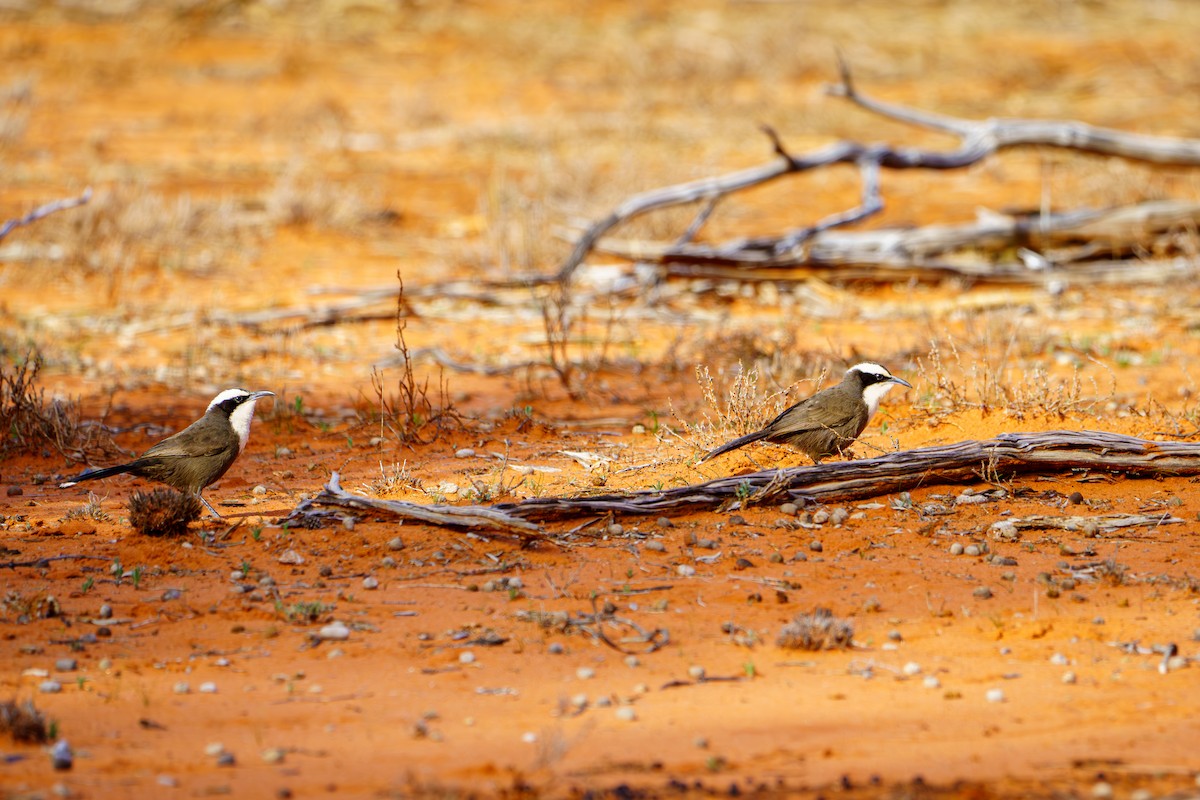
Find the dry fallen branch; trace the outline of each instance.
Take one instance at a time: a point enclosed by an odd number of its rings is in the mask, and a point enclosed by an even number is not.
[[[1193,223],[1198,213],[1194,203],[1143,204],[1132,208],[1047,215],[1002,216],[970,225],[932,227],[911,231],[831,232],[879,213],[885,205],[878,189],[881,168],[947,170],[968,167],[1004,149],[1022,146],[1053,147],[1156,164],[1200,167],[1200,140],[1141,135],[1064,120],[1003,119],[969,120],[926,112],[876,100],[857,91],[845,63],[841,65],[841,83],[829,90],[875,114],[959,137],[959,147],[944,152],[842,141],[801,157],[788,152],[774,131],[764,127],[778,158],[769,163],[721,176],[656,189],[635,195],[586,229],[556,275],[564,285],[606,234],[629,219],[668,207],[703,202],[703,209],[684,234],[672,244],[616,247],[616,252],[666,265],[668,274],[729,277],[729,269],[861,267],[856,277],[863,277],[862,267],[885,268],[883,276],[867,271],[866,277],[896,278],[895,269],[917,269],[991,279],[1041,281],[1058,266],[1100,255],[1134,254],[1156,235]],[[863,186],[859,206],[778,236],[739,239],[714,245],[696,244],[692,239],[723,197],[793,174],[836,164],[855,164],[860,170]],[[991,262],[974,257],[945,257],[951,250],[973,248],[998,254],[1011,247],[1026,248],[1023,261]],[[1042,254],[1040,250],[1069,240],[1072,246],[1060,253]],[[1111,260],[1100,267],[1101,280],[1112,274]]]
[[[79,206],[88,203],[93,195],[90,187],[77,197],[62,199],[45,204],[34,209],[24,216],[19,218],[10,219],[0,224],[0,240],[4,239],[11,231],[18,227],[30,224],[54,213]]]
[[[1200,444],[1150,441],[1108,432],[1064,430],[1040,433],[1010,433],[990,439],[890,453],[873,458],[758,472],[715,479],[701,484],[659,492],[645,491],[623,496],[614,495],[579,498],[532,498],[516,504],[499,504],[496,509],[517,517],[542,520],[605,513],[659,514],[675,509],[702,510],[741,504],[747,497],[761,503],[801,498],[825,502],[863,499],[940,483],[973,482],[1023,474],[1053,474],[1070,470],[1096,470],[1145,477],[1200,474]]]
[[[352,511],[364,511],[396,516],[448,527],[488,528],[501,530],[529,538],[541,530],[537,524],[507,514],[495,508],[475,506],[422,505],[404,501],[381,500],[353,494],[342,489],[338,473],[334,472],[320,493],[313,497],[302,501],[289,515],[288,520],[298,520],[319,514],[314,508],[321,507],[339,508]]]
[[[992,481],[1022,474],[1054,474],[1073,470],[1115,472],[1138,477],[1200,475],[1200,444],[1151,441],[1104,431],[1061,431],[1003,434],[992,439],[895,452],[872,458],[735,475],[675,489],[588,497],[534,498],[491,506],[427,506],[400,501],[375,500],[342,491],[336,472],[319,495],[298,505],[288,519],[320,514],[313,507],[322,506],[389,514],[449,527],[489,527],[528,536],[539,531],[538,521],[622,513],[640,515],[736,508],[749,502],[762,503],[801,499],[825,502],[859,500],[941,483]]]
[[[992,537],[999,540],[1012,541],[1019,539],[1018,530],[1044,530],[1055,529],[1082,533],[1091,537],[1097,537],[1130,528],[1141,527],[1157,528],[1162,525],[1184,523],[1183,519],[1164,513],[1155,515],[1137,514],[1112,514],[1081,516],[1060,516],[1036,515],[1020,518],[1010,518],[996,522],[991,527]]]

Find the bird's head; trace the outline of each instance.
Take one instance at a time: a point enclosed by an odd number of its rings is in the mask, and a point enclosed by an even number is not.
[[[872,362],[864,362],[852,366],[846,373],[844,381],[851,382],[856,385],[868,407],[869,414],[873,416],[878,407],[880,399],[896,384],[911,388],[911,384],[904,380],[894,376],[882,365]]]
[[[244,449],[248,440],[251,423],[255,412],[255,402],[262,397],[274,396],[274,392],[266,391],[249,392],[243,389],[235,388],[222,391],[209,403],[206,413],[222,413],[228,417],[231,426],[238,437],[239,443],[239,452]]]

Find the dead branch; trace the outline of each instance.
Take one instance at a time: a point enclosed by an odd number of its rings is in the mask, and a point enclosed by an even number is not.
[[[34,209],[24,216],[19,218],[10,219],[0,224],[0,240],[4,239],[11,231],[18,227],[28,225],[51,214],[79,206],[88,203],[92,196],[92,189],[89,187],[76,197],[57,200],[42,205]]]
[[[90,555],[76,554],[69,554],[65,555],[49,556],[23,561],[11,561],[0,563],[0,569],[11,569],[27,567],[31,567],[42,568],[48,566],[51,562],[63,560],[88,560],[111,561],[108,557]]]
[[[299,503],[289,516],[288,520],[300,520],[307,516],[320,514],[314,508],[329,507],[353,511],[365,511],[406,518],[448,527],[483,528],[498,529],[528,538],[542,530],[537,524],[510,515],[495,508],[480,506],[423,505],[408,502],[376,499],[350,493],[342,489],[338,473],[334,472],[320,493]]]
[[[764,127],[777,160],[721,176],[655,189],[632,196],[585,230],[556,275],[564,285],[610,230],[640,215],[678,205],[706,202],[700,213],[676,243],[638,250],[637,258],[667,265],[677,274],[709,274],[694,267],[736,266],[741,268],[838,267],[849,264],[938,271],[1005,280],[1041,280],[1026,264],[957,263],[936,257],[955,248],[985,247],[995,251],[1013,245],[1035,248],[1059,238],[1084,235],[1096,241],[1061,257],[1048,257],[1049,266],[1078,261],[1095,252],[1110,253],[1145,243],[1145,236],[1181,210],[1188,223],[1194,223],[1196,208],[1175,209],[1155,220],[1161,210],[1148,203],[1131,210],[1081,211],[1060,215],[1015,217],[968,226],[942,226],[908,232],[886,231],[831,235],[831,231],[878,214],[885,205],[879,190],[879,169],[960,169],[974,164],[1001,150],[1021,146],[1045,146],[1157,164],[1200,167],[1200,140],[1141,135],[1064,120],[993,119],[969,120],[918,110],[877,100],[857,91],[845,62],[840,63],[841,83],[828,90],[873,113],[957,137],[960,145],[944,152],[842,141],[801,157],[789,152],[772,129]],[[693,238],[723,197],[792,174],[835,164],[856,164],[863,178],[860,205],[779,236],[738,239],[714,245],[696,244]],[[1128,241],[1134,230],[1122,222],[1148,223],[1137,240]],[[1101,227],[1106,221],[1118,226],[1116,232]],[[692,265],[681,270],[674,265]]]
[[[738,508],[748,504],[801,499],[824,502],[859,500],[936,484],[1003,480],[1022,474],[1056,474],[1067,471],[1096,471],[1122,473],[1132,477],[1162,477],[1200,474],[1200,444],[1146,440],[1104,431],[1062,431],[1002,434],[996,438],[889,453],[879,457],[735,475],[664,491],[643,491],[620,495],[531,499],[491,506],[426,506],[405,502],[372,499],[342,491],[336,472],[320,494],[297,505],[288,520],[321,514],[313,508],[323,506],[393,515],[450,527],[490,527],[528,537],[542,529],[534,522],[620,513],[642,515]]]

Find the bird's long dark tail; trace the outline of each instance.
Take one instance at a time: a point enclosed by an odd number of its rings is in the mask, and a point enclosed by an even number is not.
[[[67,488],[83,481],[98,479],[129,472],[136,467],[136,462],[126,464],[103,468],[85,470],[72,478],[59,484],[59,488]]]
[[[765,430],[748,434],[734,439],[726,443],[711,451],[702,458],[699,463],[706,461],[726,452],[739,448],[751,443],[765,439],[769,434]]]

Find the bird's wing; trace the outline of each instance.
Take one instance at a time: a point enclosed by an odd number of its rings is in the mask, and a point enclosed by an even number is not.
[[[840,403],[845,399],[826,393],[818,393],[786,409],[767,426],[773,436],[787,436],[808,431],[825,430],[844,427],[846,420],[846,408]]]
[[[182,457],[203,457],[216,455],[223,451],[228,444],[215,430],[199,428],[194,423],[179,433],[167,438],[148,449],[140,458],[153,457],[163,458]],[[187,445],[186,450],[182,443],[186,441]]]

